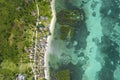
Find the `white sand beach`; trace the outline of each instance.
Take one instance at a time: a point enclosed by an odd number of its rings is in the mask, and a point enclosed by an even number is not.
[[[49,59],[47,58],[48,54],[49,49],[50,51],[50,47],[52,36],[51,34],[49,37],[48,35],[47,41],[48,45],[47,43],[47,50],[44,56],[44,61],[45,65],[44,63],[45,70],[44,68],[45,76],[45,78],[48,80],[49,80],[49,70],[48,66],[49,68],[48,63]],[[50,32],[53,33],[54,31],[54,30],[56,19],[55,5],[55,0],[52,0],[51,3],[52,14],[52,18],[49,29],[50,29]]]

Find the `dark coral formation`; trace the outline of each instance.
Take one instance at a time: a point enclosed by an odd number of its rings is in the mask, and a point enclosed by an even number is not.
[[[71,27],[67,25],[62,25],[60,28],[60,38],[63,40],[70,40],[73,36],[74,31],[73,27]]]
[[[56,16],[57,16],[57,23],[59,23],[61,25],[60,30],[60,38],[63,40],[71,40],[73,37],[74,33],[74,29],[78,27],[75,26],[80,24],[82,27],[84,20],[85,22],[85,15],[83,10],[81,9],[82,10],[78,9],[71,9],[73,10],[68,9],[64,9],[64,10],[59,11]]]
[[[85,20],[84,15],[85,17],[84,12],[83,10],[75,9],[73,10],[62,10],[57,13],[57,22],[62,25],[70,25],[70,26],[75,24],[76,23],[80,22],[78,23],[80,23],[84,21]]]

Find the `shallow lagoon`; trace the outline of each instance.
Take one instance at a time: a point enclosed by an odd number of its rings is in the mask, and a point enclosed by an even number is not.
[[[70,80],[120,80],[119,73],[120,75],[120,31],[119,33],[120,27],[120,10],[119,12],[120,6],[120,1],[118,0],[107,0],[109,1],[103,0],[75,0],[55,0],[55,4],[56,18],[56,22],[54,28],[52,32],[51,40],[48,51],[47,52],[49,69],[50,73],[50,80],[57,80],[55,74],[60,71],[68,69],[70,73]],[[61,26],[69,27],[73,29],[73,33],[70,32],[72,31],[67,31],[67,33],[65,33],[66,38],[62,39],[60,38],[61,34],[63,35],[60,30],[61,30]],[[67,10],[69,15],[64,19],[65,16],[57,16],[58,14],[61,10]],[[70,17],[74,14],[70,14],[75,11],[82,12],[78,15],[75,16],[79,16],[80,20],[76,17],[76,20],[71,20],[69,19],[75,19],[74,15],[73,18]],[[68,24],[65,24],[65,20],[66,22]],[[59,22],[59,21],[63,21],[64,22]],[[69,35],[72,34],[72,36]],[[83,15],[83,20],[82,18]],[[61,31],[64,32],[66,31]]]

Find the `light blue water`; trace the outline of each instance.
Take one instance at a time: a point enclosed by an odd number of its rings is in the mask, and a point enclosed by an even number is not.
[[[75,24],[71,25],[74,29],[74,33],[72,38],[71,39],[63,40],[60,39],[60,30],[61,24],[59,24],[58,19],[55,24],[55,28],[53,33],[52,34],[52,38],[51,42],[50,49],[48,52],[49,61],[48,63],[50,67],[50,71],[54,73],[55,72],[60,70],[69,69],[71,73],[70,74],[70,80],[120,80],[120,76],[119,78],[120,72],[120,0],[55,0],[55,7],[56,13],[60,12],[62,10],[71,10],[83,10],[84,14],[85,14],[83,22],[79,21],[73,23]],[[51,75],[51,80],[54,80],[52,74]]]

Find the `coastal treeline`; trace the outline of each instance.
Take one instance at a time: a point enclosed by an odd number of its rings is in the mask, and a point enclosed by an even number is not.
[[[29,61],[29,54],[28,47],[32,46],[34,38],[33,37],[34,27],[36,27],[36,21],[37,15],[36,8],[36,4],[34,0],[0,0],[0,80],[15,80],[18,75],[18,74],[22,74],[25,76],[26,80],[31,80],[33,79],[33,75],[32,70],[30,66],[31,65]],[[38,0],[38,3],[43,5],[39,6],[39,7],[41,11],[41,17],[48,19],[46,20],[43,19],[43,25],[47,24],[50,21],[51,14],[50,9],[50,3],[47,1],[42,0]],[[47,21],[49,21],[48,22],[44,22]]]

